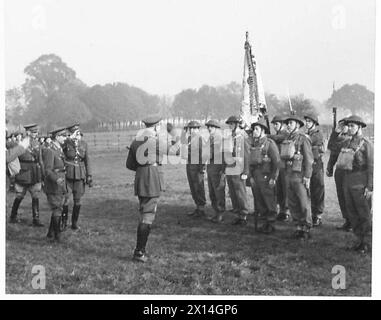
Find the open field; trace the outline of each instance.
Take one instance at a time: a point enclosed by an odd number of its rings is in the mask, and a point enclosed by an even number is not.
[[[45,237],[50,216],[45,195],[41,196],[40,212],[45,228],[31,228],[31,202],[29,194],[24,200],[19,211],[24,222],[18,225],[7,224],[6,237],[6,293],[33,293],[158,294],[236,295],[322,295],[369,296],[371,292],[371,257],[344,250],[354,237],[350,233],[335,231],[335,226],[342,223],[337,203],[333,179],[326,177],[326,211],[323,227],[312,231],[312,239],[304,243],[290,238],[293,228],[292,223],[277,223],[277,233],[270,236],[255,234],[252,215],[247,226],[239,227],[230,225],[233,215],[227,213],[224,224],[217,225],[205,220],[187,217],[186,212],[194,209],[186,178],[185,167],[181,165],[165,167],[166,189],[161,198],[155,223],[149,239],[147,249],[151,260],[145,264],[134,263],[131,259],[136,239],[137,213],[137,200],[133,193],[133,173],[125,168],[127,150],[92,152],[95,187],[86,190],[79,223],[82,228],[80,232],[66,231],[63,236],[63,243],[58,245],[47,242]],[[337,264],[346,268],[346,290],[332,290],[332,268]],[[31,285],[33,275],[32,268],[35,264],[46,267],[46,290],[34,290]],[[15,194],[7,193],[7,217]],[[213,214],[209,205],[207,214]],[[230,210],[230,199],[227,203]]]

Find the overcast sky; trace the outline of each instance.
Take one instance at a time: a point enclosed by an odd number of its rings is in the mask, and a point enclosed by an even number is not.
[[[248,30],[264,83],[265,90],[282,95],[286,95],[288,87],[291,94],[303,93],[308,97],[323,101],[331,95],[333,80],[337,88],[346,83],[360,83],[374,91],[375,0],[287,0],[221,0],[217,1],[197,0],[136,0],[132,1],[120,0],[64,0],[5,0],[5,58],[6,88],[22,85],[25,77],[23,69],[42,54],[55,53],[77,72],[77,76],[88,85],[123,82],[139,87],[151,93],[173,95],[187,88],[198,88],[204,84],[215,86],[242,80],[245,30]]]

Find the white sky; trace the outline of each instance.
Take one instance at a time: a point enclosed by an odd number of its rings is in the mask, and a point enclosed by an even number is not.
[[[330,96],[334,80],[337,88],[346,83],[360,83],[374,91],[375,0],[369,0],[286,0],[223,0],[217,1],[195,0],[184,1],[166,0],[103,1],[75,0],[64,1],[52,0],[5,0],[5,88],[21,85],[24,80],[23,68],[42,54],[55,53],[77,72],[77,76],[88,85],[122,82],[137,86],[153,94],[175,94],[186,88],[197,88],[204,84],[219,85],[234,81],[241,82],[242,77],[245,30],[249,31],[252,44],[262,74],[265,90],[285,95],[288,87],[291,94],[304,93],[307,97],[324,100]]]

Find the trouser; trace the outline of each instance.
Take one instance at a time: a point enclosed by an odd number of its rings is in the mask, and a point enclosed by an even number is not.
[[[324,182],[324,168],[322,160],[318,160],[313,163],[313,169],[311,178],[310,182],[311,202],[311,211],[312,217],[319,217],[323,214],[324,210],[325,189]]]
[[[256,211],[269,223],[273,223],[276,219],[277,208],[276,201],[276,187],[269,184],[270,177],[267,173],[263,173],[261,169],[256,169],[250,172],[254,182],[252,185],[253,194],[255,195]]]
[[[291,168],[287,168],[287,180],[286,178],[288,189],[288,199],[289,209],[291,213],[293,219],[298,227],[310,227],[310,221],[308,205],[308,201],[307,190],[303,183],[303,176],[301,172],[292,172]]]
[[[52,217],[61,217],[62,208],[64,201],[64,194],[47,194],[47,200],[49,205],[52,212]]]
[[[334,173],[334,177],[339,205],[342,215],[345,220],[349,222],[349,218],[345,204],[344,187],[344,181],[345,171],[341,169],[336,169]]]
[[[241,218],[245,219],[247,217],[248,213],[248,203],[247,198],[246,185],[245,181],[241,179],[240,175],[227,175],[226,177],[229,189],[230,196],[232,204],[234,210],[238,212]]]
[[[65,196],[65,201],[64,205],[68,205],[70,200],[70,189],[73,196],[74,205],[81,205],[81,199],[85,192],[85,180],[74,180],[66,179],[66,183],[68,191],[66,195]]]
[[[159,197],[143,197],[139,196],[139,213],[140,211],[139,223],[137,229],[137,239],[136,246],[134,254],[145,254],[146,246],[152,223],[153,223],[155,218]]]
[[[21,185],[17,183],[15,183],[15,186],[16,198],[23,199],[25,196],[27,192],[29,192],[32,198],[39,198],[42,187],[41,181],[37,183],[32,185]]]
[[[286,177],[286,171],[284,168],[280,168],[279,173],[277,180],[276,187],[277,202],[279,205],[279,213],[285,213],[288,209],[288,195]]]
[[[371,221],[369,201],[365,198],[364,193],[367,182],[367,171],[358,171],[356,172],[345,172],[343,180],[345,205],[353,231],[357,238],[362,242],[371,243]]]
[[[188,181],[190,188],[192,197],[198,209],[202,209],[205,207],[206,201],[205,191],[204,184],[204,174],[200,165],[187,164],[186,166],[186,170]]]
[[[223,178],[223,169],[224,169],[223,165],[217,164],[208,164],[207,167],[208,186],[209,190],[209,195],[211,202],[211,204],[216,213],[225,212],[225,181],[221,181]]]

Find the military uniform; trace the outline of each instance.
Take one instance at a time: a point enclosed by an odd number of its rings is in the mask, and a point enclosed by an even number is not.
[[[235,116],[231,116],[226,120],[226,124],[235,123],[237,124],[236,130],[232,132],[231,150],[224,150],[225,160],[226,165],[225,167],[227,184],[229,188],[229,192],[233,208],[233,212],[237,212],[238,216],[233,222],[233,224],[240,225],[244,225],[247,223],[248,205],[246,187],[246,183],[242,176],[248,176],[248,154],[249,148],[248,141],[248,137],[245,131],[236,131],[240,122],[239,118]],[[228,173],[230,168],[237,168],[237,164],[236,160],[243,159],[242,172],[232,173],[234,174]]]
[[[220,132],[209,136],[209,140],[206,144],[206,148],[209,148],[205,152],[208,156],[207,173],[209,194],[212,206],[215,212],[215,214],[211,220],[218,223],[222,221],[224,212],[226,208],[225,205],[225,176],[224,172],[225,168],[223,160],[223,138]],[[213,120],[209,120],[206,124],[207,127],[214,127],[220,130],[220,126],[217,121]]]
[[[60,235],[61,213],[65,195],[67,191],[65,180],[65,165],[64,161],[65,157],[61,144],[56,140],[51,143],[51,147],[44,152],[45,178],[44,182],[45,186],[44,188],[50,208],[52,212],[49,230],[47,236],[49,238],[53,238],[57,241],[60,241]],[[52,131],[51,133],[55,135],[66,135],[66,128],[61,128]]]
[[[329,140],[328,144],[328,148],[330,151],[330,156],[327,165],[327,175],[330,177],[334,175],[336,190],[340,209],[342,216],[344,220],[344,224],[338,228],[339,230],[350,231],[352,230],[350,223],[349,217],[345,205],[344,192],[343,181],[344,183],[345,170],[336,167],[333,173],[333,169],[336,164],[342,145],[348,140],[350,140],[350,136],[346,133],[340,133],[332,130]]]
[[[311,142],[309,138],[298,130],[290,133],[286,140],[283,141],[281,147],[281,158],[286,169],[286,177],[288,192],[288,198],[289,208],[293,219],[296,223],[297,228],[295,234],[294,234],[296,238],[308,238],[309,236],[310,223],[307,190],[307,186],[303,184],[304,178],[310,179],[312,175],[313,154],[312,153]],[[293,120],[299,122],[301,128],[304,124],[303,121],[296,115],[288,116],[285,121]],[[290,153],[283,151],[287,149]]]
[[[251,183],[255,200],[257,213],[266,221],[264,225],[260,227],[259,231],[267,234],[272,232],[275,230],[273,225],[276,219],[277,209],[275,184],[279,173],[280,156],[276,143],[265,135],[257,138],[252,136],[249,140],[250,148],[249,160],[250,172],[249,176]],[[266,123],[262,120],[261,120],[252,124],[253,131],[255,126],[261,126],[264,130],[268,131]]]
[[[186,138],[183,133],[181,140],[182,144],[186,146],[186,150],[183,154],[186,158],[186,171],[187,177],[191,192],[192,198],[196,205],[196,209],[188,215],[192,216],[205,216],[205,210],[206,200],[204,183],[204,179],[206,166],[206,162],[205,155],[203,155],[203,150],[205,143],[204,138],[198,133],[193,133]],[[190,121],[187,126],[188,129],[195,128],[200,128],[201,125],[196,121]]]
[[[276,183],[276,194],[277,202],[279,206],[279,213],[277,219],[283,221],[287,220],[289,215],[288,200],[288,194],[286,178],[286,171],[282,161],[280,162],[279,173]],[[272,139],[276,144],[278,148],[278,152],[279,154],[281,144],[288,136],[288,132],[284,129],[280,129],[274,134],[269,134],[268,137]],[[279,116],[274,116],[271,122],[272,123],[278,122],[283,123],[283,117]]]
[[[140,221],[137,230],[137,244],[134,252],[133,259],[142,262],[146,262],[146,245],[153,221],[154,221],[160,194],[163,189],[163,182],[159,170],[160,157],[167,152],[167,143],[159,139],[155,131],[152,127],[161,121],[160,117],[153,115],[142,121],[146,124],[147,128],[141,135],[135,138],[130,147],[126,163],[127,168],[136,172],[134,186],[135,195],[138,196],[139,202]]]
[[[63,147],[65,155],[66,177],[67,189],[72,191],[74,202],[71,223],[72,221],[71,228],[75,230],[79,228],[77,224],[80,212],[81,204],[81,199],[85,192],[85,186],[87,182],[91,187],[92,181],[92,176],[88,146],[86,142],[81,139],[73,138],[67,138]],[[67,219],[68,212],[69,192],[66,197],[62,215],[63,221],[63,228],[65,228]],[[79,130],[79,125],[76,124],[66,129],[73,134]]]
[[[303,118],[308,119],[314,122],[315,126],[311,130],[307,130],[307,133],[311,140],[311,144],[314,161],[312,167],[312,174],[310,183],[311,199],[311,208],[312,220],[313,226],[319,226],[322,222],[321,217],[324,211],[325,188],[324,183],[324,166],[322,156],[324,153],[324,139],[323,135],[316,126],[320,125],[319,124],[317,116],[313,115],[307,115]]]
[[[359,241],[355,244],[354,249],[365,252],[370,251],[371,239],[371,226],[370,201],[366,198],[365,193],[373,191],[373,145],[368,139],[364,138],[362,134],[357,133],[351,137],[351,139],[346,141],[343,145],[338,159],[337,166],[342,168],[345,172],[343,185],[344,189],[345,206],[350,220],[353,231]],[[367,126],[360,117],[354,115],[349,117],[345,121],[347,124],[354,123],[362,127]],[[343,156],[352,154],[350,162],[350,166],[347,168],[348,160],[343,167]]]
[[[39,227],[43,226],[39,219],[39,198],[42,186],[43,171],[43,167],[41,149],[40,145],[37,139],[32,139],[31,137],[29,146],[25,152],[19,156],[21,170],[15,177],[15,185],[16,197],[13,204],[10,219],[10,223],[18,223],[17,215],[19,206],[25,196],[27,191],[31,194],[32,200],[32,205],[33,225]],[[38,132],[38,128],[36,124],[23,126],[26,130],[32,133]]]

